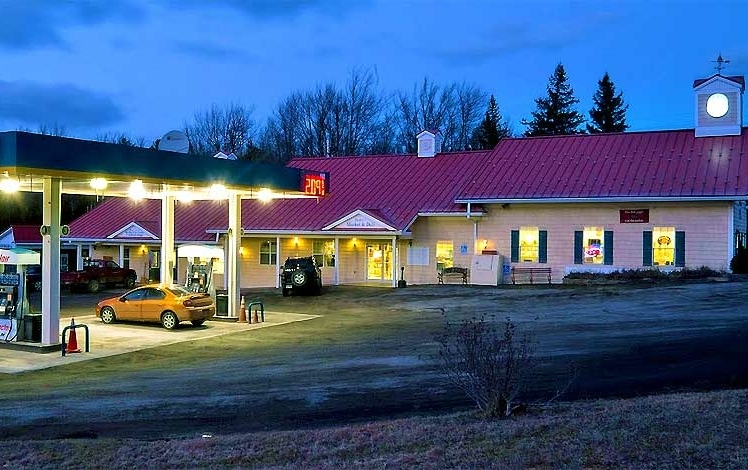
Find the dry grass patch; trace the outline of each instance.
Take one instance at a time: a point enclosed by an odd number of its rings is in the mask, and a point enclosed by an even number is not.
[[[359,468],[655,468],[748,468],[748,390],[662,395],[634,399],[560,403],[504,420],[486,420],[473,413],[374,422],[368,424],[297,431],[187,437],[153,441],[102,439],[79,439],[36,441],[5,441],[4,468]]]

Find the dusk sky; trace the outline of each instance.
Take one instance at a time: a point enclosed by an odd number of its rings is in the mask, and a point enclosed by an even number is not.
[[[716,73],[714,61],[720,53],[730,61],[723,75],[748,75],[748,1],[640,0],[594,2],[481,0],[307,0],[0,0],[0,130],[37,129],[41,125],[65,127],[67,135],[89,139],[107,133],[121,133],[150,142],[171,129],[179,129],[198,112],[235,103],[255,108],[252,117],[261,124],[291,92],[312,90],[319,84],[335,82],[342,87],[353,68],[375,69],[382,93],[409,92],[426,77],[439,85],[465,81],[495,95],[502,113],[517,134],[526,130],[519,122],[535,109],[534,99],[545,96],[548,79],[557,63],[562,62],[579,102],[577,109],[587,117],[598,82],[606,70],[629,106],[628,121],[632,130],[680,129],[694,127],[692,81]]]

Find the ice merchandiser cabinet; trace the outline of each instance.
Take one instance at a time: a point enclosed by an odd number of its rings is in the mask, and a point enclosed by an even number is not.
[[[484,285],[497,286],[503,282],[502,274],[503,272],[503,256],[496,254],[482,254],[473,256],[470,273],[470,280],[472,285]]]
[[[34,341],[41,342],[41,314],[33,315],[30,311],[30,306],[27,298],[26,273],[26,266],[40,263],[40,254],[34,251],[17,248],[10,249],[0,249],[0,308],[0,342]]]

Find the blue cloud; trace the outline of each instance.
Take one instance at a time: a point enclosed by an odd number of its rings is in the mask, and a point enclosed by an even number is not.
[[[294,17],[306,12],[314,12],[332,16],[338,15],[347,11],[371,4],[369,0],[288,0],[214,0],[210,3],[203,0],[174,0],[174,6],[199,8],[222,7],[230,8],[254,18],[261,19],[277,19]]]
[[[57,85],[44,85],[28,82],[10,82],[0,80],[0,121],[12,123],[17,126],[36,126],[44,124],[55,124],[75,129],[103,127],[121,122],[124,116],[122,110],[107,96],[82,89],[72,85],[61,84]]]
[[[137,21],[143,18],[145,12],[134,0],[103,1],[93,0],[62,1],[58,0],[31,0],[17,1],[9,0],[2,2],[2,25],[0,29],[0,48],[13,49],[32,49],[46,47],[67,47],[62,33],[66,28],[81,25],[89,26],[111,21]]]

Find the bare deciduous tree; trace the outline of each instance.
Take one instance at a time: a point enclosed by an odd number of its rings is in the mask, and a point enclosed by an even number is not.
[[[534,346],[527,335],[518,336],[515,324],[507,317],[501,332],[497,324],[483,317],[464,321],[458,326],[445,322],[444,332],[437,339],[440,345],[440,356],[443,370],[448,380],[467,394],[482,412],[491,417],[509,417],[517,406],[516,401],[522,390],[525,382],[536,365],[534,357]]]
[[[262,139],[262,146],[266,147],[274,160],[283,161],[298,156],[326,156],[359,155],[369,153],[382,142],[380,131],[384,101],[376,89],[376,75],[370,70],[355,69],[351,73],[344,89],[338,89],[335,84],[330,83],[318,86],[314,91],[303,93],[295,92],[281,103],[268,121]]]
[[[253,109],[237,104],[232,104],[223,109],[214,104],[209,110],[195,114],[192,123],[185,124],[185,131],[190,140],[190,153],[212,155],[220,151],[227,153],[232,152],[240,158],[246,158],[252,146],[255,129],[255,124],[251,117]]]

